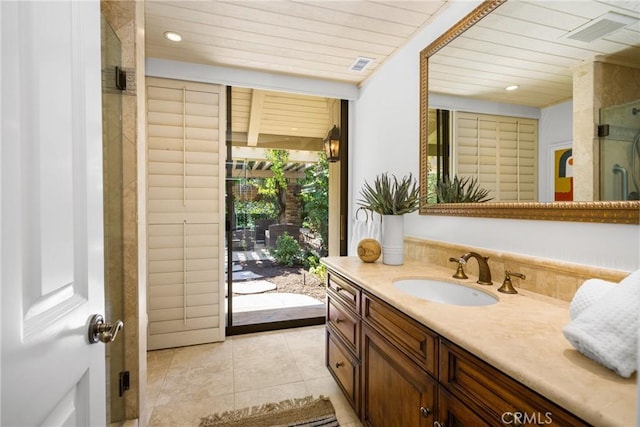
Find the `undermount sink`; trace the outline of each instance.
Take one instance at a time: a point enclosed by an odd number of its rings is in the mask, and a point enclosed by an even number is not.
[[[439,303],[463,306],[485,306],[494,304],[498,302],[498,298],[476,289],[455,283],[433,279],[417,278],[412,279],[404,279],[398,280],[393,283],[394,287],[401,291],[416,297],[430,301]]]

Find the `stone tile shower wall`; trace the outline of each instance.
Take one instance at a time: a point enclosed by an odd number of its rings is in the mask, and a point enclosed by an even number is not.
[[[600,200],[599,189],[599,140],[596,129],[599,122],[600,109],[633,101],[638,98],[638,88],[640,84],[640,69],[597,61],[583,63],[575,68],[573,72],[573,118],[574,196],[574,201],[591,201]]]

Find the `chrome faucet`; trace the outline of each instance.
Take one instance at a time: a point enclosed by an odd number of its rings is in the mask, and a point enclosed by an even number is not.
[[[490,268],[487,261],[488,261],[489,257],[484,257],[479,254],[475,252],[469,252],[461,256],[460,263],[465,263],[472,257],[476,259],[478,263],[479,267],[479,277],[476,283],[483,285],[492,285],[492,280]]]

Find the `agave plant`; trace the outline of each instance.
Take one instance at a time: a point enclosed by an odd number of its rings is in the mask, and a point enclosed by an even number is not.
[[[489,191],[485,189],[480,188],[476,177],[469,177],[460,178],[455,175],[453,181],[447,177],[438,180],[437,187],[437,197],[439,203],[470,203],[487,202],[494,198],[488,197]]]
[[[366,180],[360,193],[361,197],[357,202],[360,206],[383,215],[401,215],[416,211],[419,207],[422,199],[419,187],[415,178],[410,174],[399,179],[393,174],[391,178],[386,172],[376,176],[372,186]]]

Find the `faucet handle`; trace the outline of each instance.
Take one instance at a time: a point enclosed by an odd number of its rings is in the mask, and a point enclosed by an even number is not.
[[[510,294],[517,294],[517,292],[513,285],[511,281],[511,275],[522,279],[526,279],[526,277],[523,273],[511,272],[505,269],[505,277],[502,286],[497,290],[500,292]]]
[[[452,257],[448,259],[451,262],[456,262],[457,264],[457,268],[456,272],[452,275],[453,278],[460,279],[468,279],[468,277],[465,273],[463,267],[466,262],[464,259],[460,258],[457,259]]]

